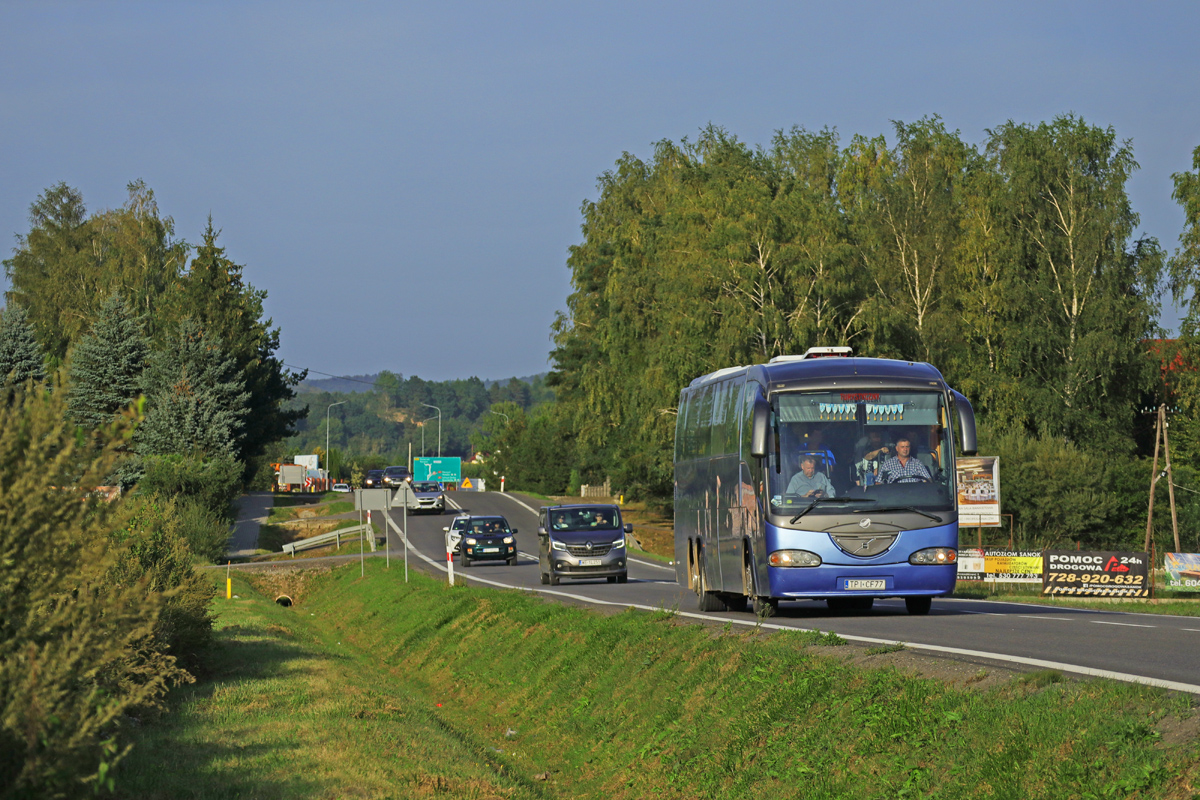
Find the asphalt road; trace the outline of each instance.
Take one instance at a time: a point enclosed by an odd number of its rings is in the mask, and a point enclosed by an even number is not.
[[[902,600],[877,600],[873,610],[850,615],[830,613],[823,602],[780,602],[778,615],[764,623],[763,628],[832,631],[849,640],[876,643],[903,643],[912,649],[1135,682],[1200,694],[1200,618],[1042,607],[1025,604],[937,598],[928,616],[908,616]],[[504,588],[524,589],[568,602],[678,610],[681,616],[753,626],[757,623],[752,612],[699,613],[694,595],[676,584],[673,567],[631,553],[628,584],[609,584],[605,580],[565,581],[557,588],[540,585],[537,557],[537,501],[509,494],[458,492],[446,495],[451,502],[475,514],[502,514],[517,531],[519,563],[513,568],[502,562],[474,564],[468,571],[455,567],[455,579]],[[410,562],[445,572],[444,532],[453,516],[449,512],[443,515],[411,515],[407,518]],[[392,559],[402,557],[401,512],[395,511],[389,533]]]

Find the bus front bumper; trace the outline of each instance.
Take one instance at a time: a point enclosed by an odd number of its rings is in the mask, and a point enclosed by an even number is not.
[[[942,596],[950,594],[954,590],[957,572],[957,565],[913,565],[906,562],[886,565],[845,565],[825,564],[818,568],[785,567],[767,567],[771,597],[783,599],[817,599],[852,596],[882,597],[925,596]]]

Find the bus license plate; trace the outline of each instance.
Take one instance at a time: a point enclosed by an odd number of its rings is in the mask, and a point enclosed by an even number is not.
[[[589,566],[602,566],[602,559],[580,559],[580,566],[588,567]]]
[[[485,553],[497,553],[501,550],[497,547],[486,547],[481,550]]]
[[[846,590],[882,590],[886,589],[886,580],[882,579],[845,579],[843,588]]]

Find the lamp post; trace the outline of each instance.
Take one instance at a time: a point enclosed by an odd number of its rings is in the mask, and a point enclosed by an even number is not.
[[[504,417],[506,421],[506,425],[510,424],[510,420],[509,416],[501,412],[496,411],[492,409],[489,409],[489,412]]]
[[[327,439],[325,455],[326,457],[326,467],[327,479],[331,476],[330,465],[331,467],[329,454],[330,450],[329,427],[330,421],[329,414],[332,407],[346,403],[349,401],[341,401],[330,404],[327,408],[327,418],[326,427]]]
[[[441,449],[441,426],[442,410],[438,407],[430,404],[420,403],[420,405],[437,410],[438,414],[438,457],[440,458],[442,454]]]

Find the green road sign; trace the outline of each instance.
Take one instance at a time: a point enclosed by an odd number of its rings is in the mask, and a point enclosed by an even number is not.
[[[414,481],[434,481],[446,483],[458,483],[461,479],[461,457],[446,457],[442,458],[414,458]]]

